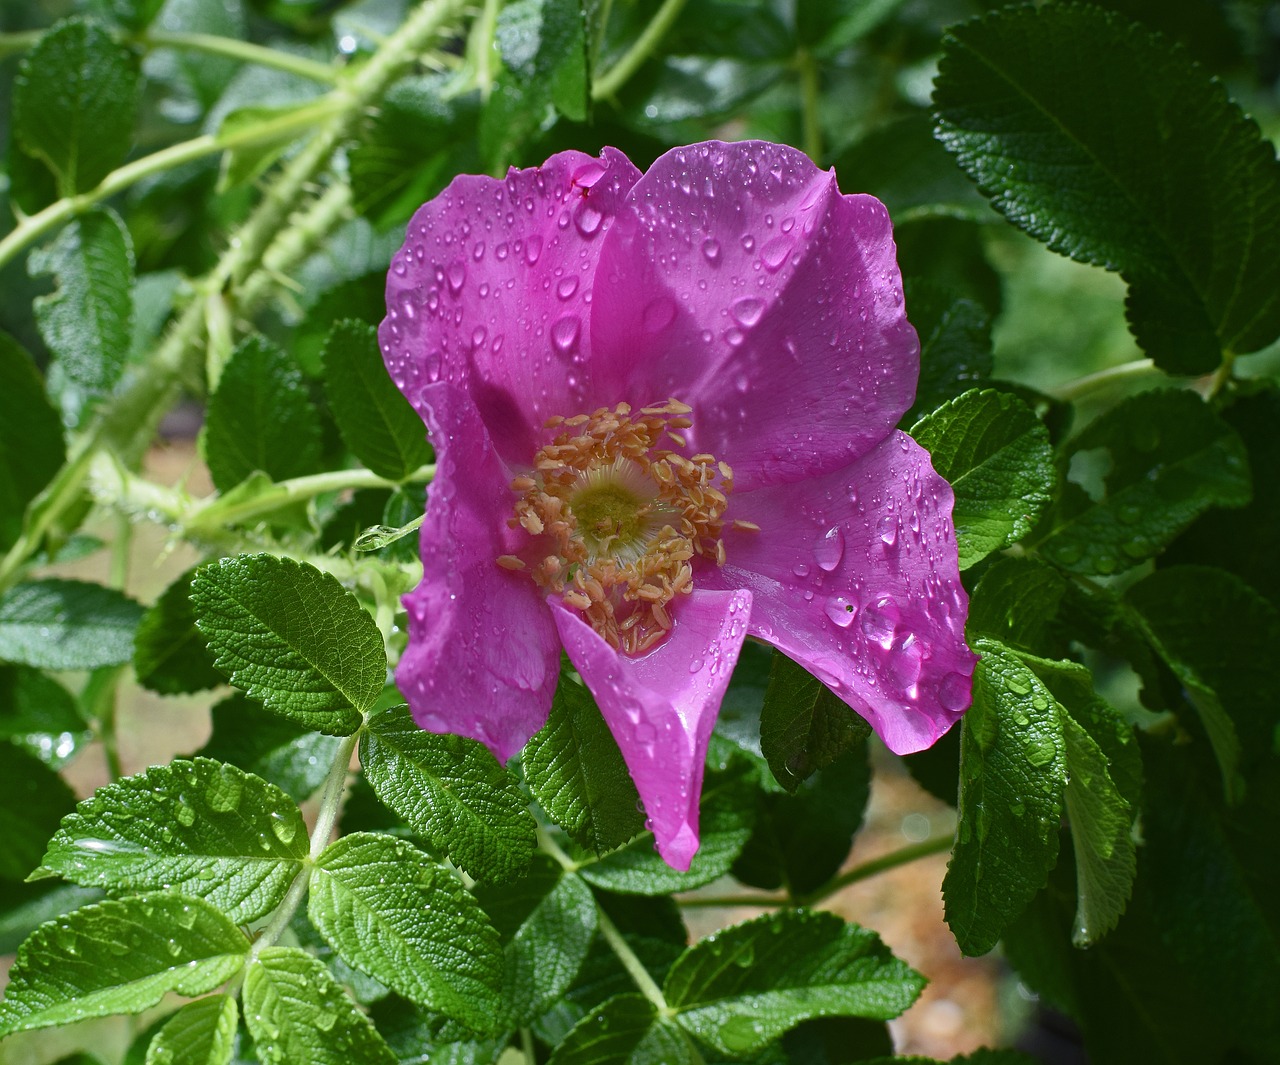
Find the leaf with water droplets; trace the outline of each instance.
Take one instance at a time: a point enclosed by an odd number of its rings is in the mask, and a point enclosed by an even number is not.
[[[510,885],[477,889],[477,901],[493,921],[503,942],[504,970],[500,1029],[508,1029],[530,1024],[554,1006],[576,978],[596,933],[596,904],[590,889],[578,876],[566,872],[549,859],[540,856],[526,876]]]
[[[308,834],[299,809],[288,797],[272,785],[233,766],[198,757],[192,761],[179,760],[103,786],[76,807],[49,842],[42,868],[80,885],[101,887],[114,894],[164,888],[207,900],[239,923],[248,923],[270,912],[280,902],[308,854]]]
[[[1038,547],[1047,559],[1076,572],[1107,575],[1126,570],[1157,555],[1202,512],[1214,506],[1241,507],[1251,499],[1251,480],[1247,453],[1238,435],[1193,391],[1160,390],[1139,394],[1105,412],[1065,445],[1060,460],[1070,475],[1087,481],[1083,486],[1071,480],[1045,526]]]
[[[679,1027],[659,1015],[657,1007],[642,995],[633,992],[614,996],[581,1019],[556,1048],[547,1065],[702,1065],[703,1059],[689,1035]]]
[[[153,893],[90,905],[40,926],[20,948],[0,1010],[0,1035],[118,1013],[138,1013],[157,1004],[167,992],[196,997],[231,979],[243,966],[250,944],[231,919],[200,900],[167,893]]]
[[[971,956],[986,953],[1044,884],[1058,854],[1060,821],[1067,778],[1061,709],[1043,682],[1004,645],[988,637],[973,640],[973,649],[981,655],[974,676],[973,703],[962,722],[959,811],[956,841],[943,885],[946,919],[963,953]]]
[[[536,825],[514,775],[507,771],[482,744],[466,737],[428,733],[417,726],[405,704],[376,714],[361,737],[360,756],[365,776],[380,799],[436,848],[476,879],[493,882],[515,879],[525,871],[534,849]]]
[[[355,731],[382,692],[386,676],[386,656],[379,630],[357,599],[331,575],[291,559],[261,554],[219,560],[201,567],[192,583],[191,600],[199,627],[215,656],[215,664],[238,686],[269,709],[327,735],[346,735]]]
[[[230,1065],[233,1056],[238,1014],[235,997],[228,995],[213,995],[188,1004],[170,1018],[151,1041],[146,1054],[145,1065]]]
[[[1056,616],[1066,589],[1067,579],[1057,570],[1035,559],[1026,557],[1003,557],[986,568],[971,598],[966,628],[969,633],[992,636],[1010,645],[1036,651],[1043,650],[1042,644],[1050,638],[1049,628]]]
[[[951,484],[956,496],[953,513],[961,570],[1021,538],[1032,528],[1042,509],[1049,503],[1056,476],[1047,429],[1021,400],[1011,394],[988,389],[967,392],[920,420],[911,430],[912,437],[930,452],[934,469]]]
[[[898,1016],[917,999],[926,979],[893,955],[874,932],[843,921],[832,913],[791,910],[768,915],[720,931],[691,946],[669,971],[662,990],[680,1025],[722,1053],[734,1058],[754,1052],[805,1020],[817,1017],[861,1017],[884,1020]]]
[[[789,791],[795,792],[812,773],[831,764],[870,735],[870,727],[865,720],[802,667],[784,655],[774,653],[760,717],[760,738],[761,750],[778,782]]]
[[[260,1059],[272,1065],[396,1065],[396,1058],[377,1031],[318,960],[296,948],[270,947],[261,951],[246,972],[243,994],[243,1013]]]
[[[322,350],[325,392],[342,438],[355,456],[374,473],[391,480],[400,480],[431,460],[432,451],[426,440],[426,431],[422,421],[392,381],[384,365],[379,351],[376,329],[367,323],[346,319],[334,325]]]
[[[643,830],[643,814],[638,811],[639,797],[619,749],[589,690],[566,671],[562,671],[546,725],[526,743],[522,756],[523,775],[531,791],[548,816],[581,845],[601,855],[630,840]]]
[[[502,978],[502,958],[498,937],[484,912],[455,876],[402,839],[368,833],[354,833],[341,837],[320,855],[311,874],[308,917],[345,961],[413,1000],[482,1032],[492,1030],[499,1005],[498,992]]]
[[[53,579],[17,584],[0,598],[0,660],[52,670],[88,670],[125,663],[132,656],[134,635],[144,608],[115,589],[83,581]]]

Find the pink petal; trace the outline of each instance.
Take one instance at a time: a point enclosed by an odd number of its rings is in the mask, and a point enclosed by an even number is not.
[[[506,761],[545,723],[558,675],[559,643],[540,591],[526,576],[501,569],[495,559],[519,549],[527,538],[523,530],[511,531],[506,524],[512,498],[508,478],[475,408],[455,386],[441,382],[423,387],[417,395],[436,447],[437,473],[428,491],[426,516],[421,529],[422,582],[404,600],[410,620],[410,640],[395,675],[419,725],[430,731],[465,735],[482,741],[501,760]]]
[[[801,663],[869,722],[891,750],[901,755],[927,748],[951,727],[968,705],[975,657],[963,641],[968,599],[959,579],[950,486],[932,470],[927,453],[904,433],[896,432],[848,468],[818,478],[733,496],[729,517],[756,521],[760,532],[732,530],[725,536],[728,562],[721,571],[711,566],[696,576],[701,587],[745,587],[754,594],[750,631]]]
[[[631,659],[612,648],[575,612],[552,600],[552,613],[567,654],[594,695],[617,742],[643,802],[661,857],[675,869],[686,871],[698,846],[699,802],[708,742],[731,674],[744,640],[751,603],[750,592],[696,591],[678,604],[671,634],[649,654]]]
[[[822,172],[796,149],[762,142],[708,143],[673,150],[660,158],[630,191],[624,212],[604,239],[591,310],[597,384],[609,379],[614,396],[643,404],[673,396],[695,406],[691,449],[711,453],[733,466],[740,488],[786,482],[836,469],[869,450],[892,429],[914,398],[920,344],[905,317],[891,228],[885,207],[871,196],[840,196],[833,173]]]
[[[423,413],[422,387],[440,379],[468,390],[500,454],[510,463],[528,463],[536,447],[533,434],[551,414],[573,414],[588,409],[592,353],[585,298],[592,290],[599,249],[624,195],[641,174],[621,153],[608,147],[598,159],[576,152],[559,153],[538,168],[511,171],[505,180],[464,174],[414,215],[403,247],[393,258],[387,284],[387,316],[379,331],[387,370],[416,409]]]

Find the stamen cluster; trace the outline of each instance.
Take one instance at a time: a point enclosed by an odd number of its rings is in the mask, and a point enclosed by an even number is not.
[[[693,560],[698,557],[724,565],[723,519],[733,482],[732,468],[708,454],[685,455],[661,445],[666,439],[679,448],[687,446],[681,431],[691,427],[690,407],[674,399],[635,412],[625,403],[588,414],[548,419],[545,427],[556,435],[536,453],[530,474],[515,477],[510,486],[518,497],[509,526],[524,528],[532,538],[529,550],[497,560],[504,567],[527,572],[534,582],[576,609],[610,645],[631,656],[644,653],[661,641],[672,626],[669,604],[693,588]]]

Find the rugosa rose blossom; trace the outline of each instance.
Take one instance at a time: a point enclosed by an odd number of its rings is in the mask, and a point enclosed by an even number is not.
[[[709,143],[672,150],[642,175],[620,151],[566,152],[503,180],[463,175],[415,215],[389,273],[380,342],[389,373],[428,425],[439,459],[421,532],[423,582],[406,598],[411,635],[396,678],[423,728],[475,737],[506,761],[546,722],[562,647],[592,692],[625,757],[664,860],[685,870],[697,848],[698,805],[708,738],[745,635],[756,635],[805,666],[869,722],[893,752],[912,753],[937,741],[969,704],[974,657],[962,639],[968,603],[959,579],[950,489],[915,442],[894,427],[914,398],[920,345],[906,318],[888,212],[870,195],[840,195],[835,179],[795,149],[770,143]]]

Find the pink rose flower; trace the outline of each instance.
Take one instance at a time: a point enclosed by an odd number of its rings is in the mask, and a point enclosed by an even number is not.
[[[963,640],[968,601],[959,579],[950,486],[932,470],[928,454],[894,426],[914,399],[919,343],[907,319],[887,211],[870,195],[840,195],[835,178],[794,149],[773,143],[707,143],[671,150],[642,175],[617,149],[595,158],[569,151],[501,180],[463,175],[417,212],[389,273],[380,343],[389,373],[428,425],[439,460],[420,537],[424,580],[406,599],[411,635],[396,678],[422,728],[476,737],[505,762],[547,719],[563,648],[593,694],[627,762],[664,860],[686,870],[698,845],[698,805],[709,736],[745,635],[758,636],[802,664],[870,723],[890,749],[903,755],[932,745],[969,705],[974,657]]]

